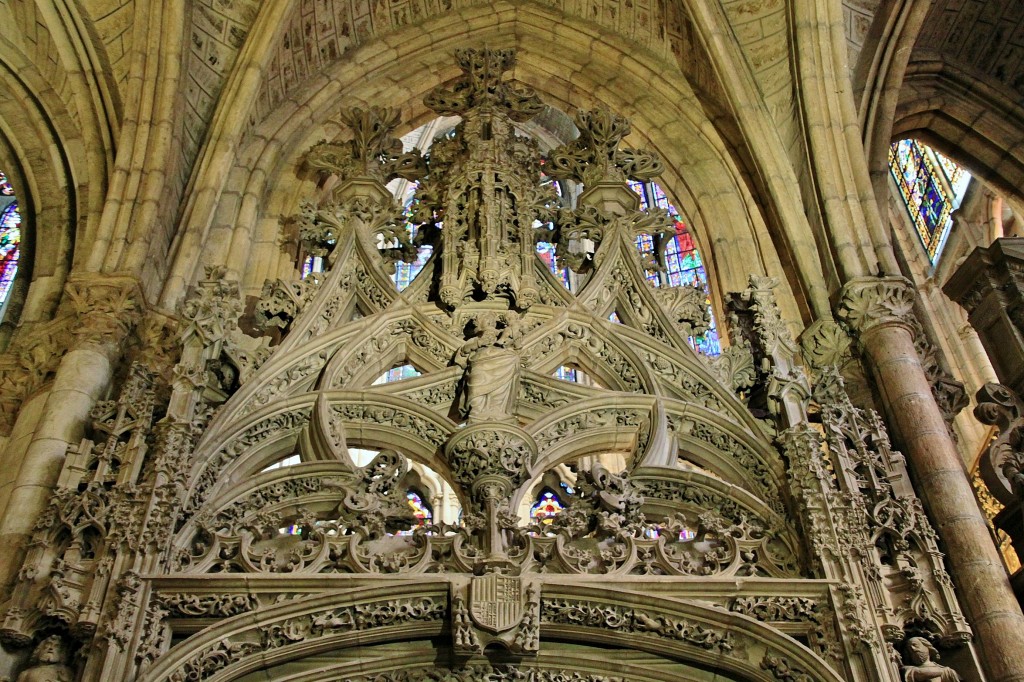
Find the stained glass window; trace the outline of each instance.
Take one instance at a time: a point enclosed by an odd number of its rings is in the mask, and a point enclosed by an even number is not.
[[[416,377],[421,376],[421,372],[410,364],[405,364],[389,370],[376,379],[373,383],[375,385],[394,382]]]
[[[654,207],[664,208],[674,217],[676,234],[665,246],[664,264],[665,272],[661,273],[648,271],[647,278],[656,286],[700,286],[706,293],[706,299],[712,327],[703,335],[689,338],[691,346],[703,355],[718,356],[721,351],[719,338],[711,307],[710,292],[706,270],[692,235],[679,213],[670,202],[658,183],[629,181],[630,188],[640,196],[642,209]],[[637,247],[641,254],[653,254],[655,249],[654,241],[650,235],[640,235],[637,239]]]
[[[395,273],[391,276],[399,291],[406,289],[422,269],[433,252],[433,246],[429,245],[419,246],[417,259],[412,263],[397,262]],[[409,182],[404,189],[403,203],[406,215],[411,216],[415,191],[419,184],[415,182]],[[411,222],[407,222],[406,227],[409,233],[410,240],[415,241],[417,230],[415,225]]]
[[[564,381],[578,383],[579,377],[578,372],[576,369],[565,366],[560,366],[554,373],[555,377]]]
[[[557,494],[548,488],[545,488],[539,495],[536,503],[531,507],[530,516],[532,521],[546,524],[550,524],[553,520],[564,508],[564,506]]]
[[[4,174],[0,170],[0,310],[2,310],[10,293],[14,278],[17,272],[21,237],[20,229],[21,217],[18,208],[18,204],[12,188]]]
[[[424,525],[432,521],[432,509],[423,499],[422,495],[414,489],[409,489],[406,494],[407,500],[413,514],[417,520],[417,525]]]
[[[931,262],[935,264],[952,225],[951,213],[960,206],[971,179],[971,175],[951,160],[917,141],[908,139],[899,141],[890,147],[889,157],[891,174],[896,182],[911,220]]]
[[[617,312],[614,311],[609,314],[608,319],[609,321],[614,323],[621,324],[621,320]]]
[[[541,241],[537,243],[537,251],[538,255],[545,263],[554,275],[566,289],[572,290],[571,278],[569,269],[558,266],[556,258],[555,247],[553,243]]]
[[[301,277],[304,279],[310,274],[323,272],[323,258],[319,256],[314,256],[310,255],[305,258],[303,264]]]

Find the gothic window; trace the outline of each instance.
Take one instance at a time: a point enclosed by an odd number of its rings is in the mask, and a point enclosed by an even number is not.
[[[0,170],[0,317],[6,305],[18,267],[21,236],[20,230],[21,218],[17,201],[12,188],[3,172]]]
[[[952,225],[951,213],[960,206],[972,177],[968,172],[946,157],[916,140],[908,139],[894,143],[890,148],[889,156],[891,173],[897,185],[909,216],[931,262],[936,262]]]
[[[430,523],[433,518],[433,513],[429,504],[425,502],[421,493],[415,489],[409,489],[406,494],[408,502],[413,514],[417,520],[417,525],[421,526]]]
[[[549,488],[545,487],[538,496],[536,503],[531,508],[530,517],[532,521],[546,524],[550,524],[557,515],[565,508],[557,493]]]
[[[716,357],[721,351],[719,338],[710,301],[710,292],[706,270],[692,235],[679,213],[670,202],[658,183],[629,181],[630,188],[640,196],[642,209],[656,207],[665,209],[674,217],[676,233],[666,244],[656,244],[651,235],[642,235],[637,238],[637,247],[641,254],[650,255],[660,262],[661,272],[648,271],[647,278],[657,287],[698,286],[704,290],[711,319],[711,327],[704,335],[689,338],[691,344],[699,353]],[[663,257],[657,255],[663,245]]]

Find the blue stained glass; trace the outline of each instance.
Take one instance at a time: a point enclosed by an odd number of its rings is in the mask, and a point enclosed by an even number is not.
[[[556,493],[549,489],[545,488],[538,497],[537,501],[531,508],[530,516],[532,521],[550,524],[556,516],[564,510],[564,505]]]
[[[721,351],[720,342],[711,307],[707,274],[700,254],[688,228],[658,183],[642,183],[630,180],[629,187],[641,197],[641,207],[646,209],[650,204],[649,198],[653,196],[653,204],[657,207],[664,208],[674,217],[676,235],[665,246],[665,278],[669,287],[686,286],[700,286],[708,296],[707,301],[708,309],[712,324],[708,332],[699,337],[690,337],[689,342],[695,350],[706,355],[717,356]],[[651,254],[654,249],[653,239],[648,235],[640,235],[637,239],[637,248],[643,254]],[[657,286],[663,285],[660,273],[647,271],[647,279]]]
[[[306,257],[303,263],[301,278],[305,279],[309,275],[315,273],[319,273],[323,271],[323,258],[319,256],[313,256],[311,255]]]
[[[567,290],[572,290],[569,268],[559,268],[557,264],[555,245],[549,242],[537,242],[537,251],[538,255],[552,273]]]
[[[640,209],[645,210],[649,208],[648,196],[645,187],[645,183],[630,180],[628,182],[630,189],[640,196]]]
[[[608,317],[608,320],[613,323],[622,324],[621,320],[617,312],[613,311]]]
[[[890,147],[889,157],[891,174],[896,182],[908,214],[932,263],[936,262],[940,251],[952,226],[951,214],[961,203],[971,178],[970,174],[949,159],[915,140],[901,140]]]
[[[555,377],[562,380],[571,382],[578,383],[578,375],[577,370],[566,366],[562,366],[558,368],[554,374]]]

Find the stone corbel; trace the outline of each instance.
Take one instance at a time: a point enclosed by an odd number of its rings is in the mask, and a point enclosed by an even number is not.
[[[1024,403],[1018,395],[1006,386],[988,382],[977,393],[977,406],[973,413],[980,422],[998,427],[997,435],[981,459],[980,466],[983,479],[994,496],[1007,507],[1020,506],[1024,501]]]

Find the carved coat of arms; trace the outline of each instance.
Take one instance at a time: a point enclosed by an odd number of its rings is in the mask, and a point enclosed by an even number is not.
[[[524,614],[522,579],[518,577],[512,577],[493,573],[485,576],[472,578],[469,592],[470,614],[474,622],[480,627],[493,633],[501,632],[519,624]]]

